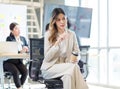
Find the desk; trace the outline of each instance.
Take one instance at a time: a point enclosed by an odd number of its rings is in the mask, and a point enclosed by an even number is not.
[[[0,55],[0,69],[1,67],[0,74],[0,81],[2,89],[4,89],[4,77],[3,64],[4,61],[10,59],[20,59],[18,58],[23,59],[29,58],[29,55],[25,53],[21,54],[16,54],[4,53],[6,54],[3,53],[1,54]]]

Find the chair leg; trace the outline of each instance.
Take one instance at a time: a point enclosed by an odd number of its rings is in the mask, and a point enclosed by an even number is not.
[[[7,88],[4,89],[11,89],[11,78],[7,78],[8,82],[7,80]]]
[[[12,76],[7,76],[6,80],[7,78],[7,88],[4,89],[15,89],[17,88],[12,88],[11,85],[12,80]]]
[[[11,85],[10,87],[11,83],[11,79],[12,78],[8,79],[8,89],[11,89]]]

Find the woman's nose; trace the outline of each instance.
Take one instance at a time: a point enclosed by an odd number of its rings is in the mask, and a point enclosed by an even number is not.
[[[64,20],[59,21],[62,23],[64,23]]]

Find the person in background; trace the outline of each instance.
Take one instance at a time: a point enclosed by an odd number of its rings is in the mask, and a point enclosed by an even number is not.
[[[16,87],[18,88],[16,89],[22,89],[23,84],[24,84],[27,77],[27,69],[25,65],[24,65],[22,61],[24,60],[22,59],[10,59],[6,61],[4,61],[3,68],[4,66],[4,71],[7,71],[12,73],[14,82]],[[25,53],[29,51],[27,42],[25,38],[26,37],[20,36],[20,31],[19,24],[15,22],[14,22],[12,23],[11,23],[9,27],[11,32],[10,31],[10,35],[6,38],[6,41],[14,41],[18,43],[18,53]],[[20,74],[21,76],[22,77],[19,76]]]
[[[60,77],[63,82],[63,88],[66,89],[88,89],[88,87],[80,71],[80,69],[77,63],[77,57],[76,60],[74,60],[72,59],[76,57],[71,57],[71,56],[73,52],[79,53],[80,52],[76,36],[74,32],[68,29],[67,23],[67,19],[64,12],[61,8],[55,8],[52,12],[52,17],[49,26],[49,30],[45,32],[44,51],[44,59],[41,68],[42,72],[42,76],[46,79],[49,79],[56,78]]]

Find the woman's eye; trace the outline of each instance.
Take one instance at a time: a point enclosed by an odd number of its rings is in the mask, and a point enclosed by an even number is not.
[[[64,18],[61,20],[65,20],[65,16]]]
[[[56,19],[56,21],[60,21],[63,20],[64,22],[65,18],[61,18],[63,19]]]
[[[60,19],[56,19],[56,21],[60,21]]]

